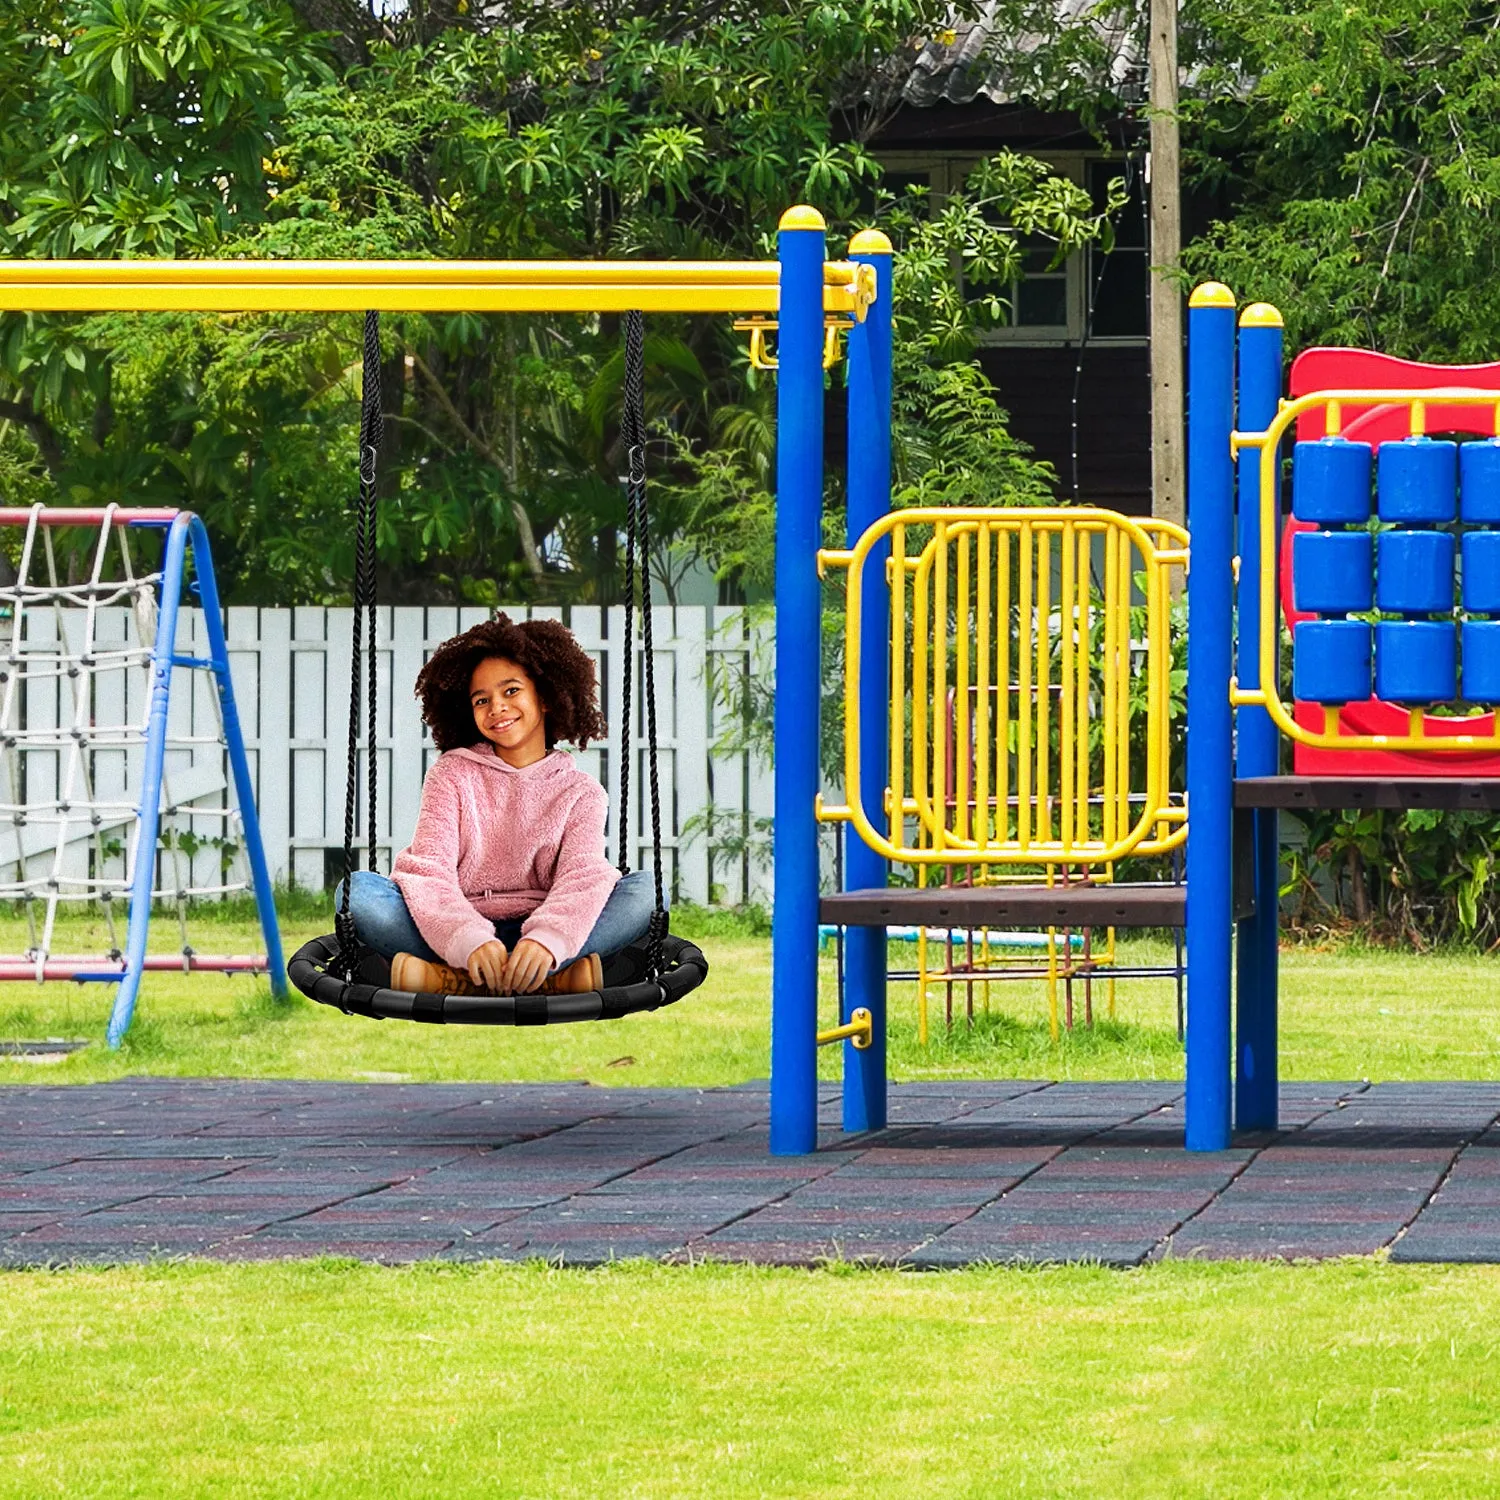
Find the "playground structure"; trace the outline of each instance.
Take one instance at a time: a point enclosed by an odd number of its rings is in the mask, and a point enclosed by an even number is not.
[[[286,978],[206,533],[197,516],[169,509],[38,507],[0,510],[0,525],[21,532],[14,582],[0,588],[5,654],[0,669],[0,896],[20,905],[28,929],[26,951],[0,957],[0,979],[117,983],[108,1036],[117,1045],[130,1023],[144,971],[265,972],[279,994]],[[264,947],[260,955],[197,952],[188,929],[189,904],[248,891],[256,898]],[[57,951],[59,916],[83,911],[98,919],[104,951],[82,954]],[[149,951],[152,906],[170,907],[177,931],[176,952]],[[183,609],[184,587],[199,596],[201,613]]]
[[[1473,710],[1500,694],[1494,621],[1478,618],[1500,606],[1491,528],[1500,515],[1500,368],[1421,366],[1359,351],[1310,350],[1293,364],[1290,399],[1281,400],[1281,318],[1273,307],[1255,303],[1236,320],[1233,293],[1213,282],[1193,292],[1189,317],[1189,499],[1194,561],[1189,579],[1188,740],[1188,997],[1186,1138],[1189,1149],[1216,1150],[1230,1145],[1232,1127],[1264,1131],[1277,1126],[1277,814],[1282,807],[1500,808],[1500,736],[1493,713]],[[1278,541],[1284,441],[1293,434],[1292,519]],[[1282,699],[1281,618],[1293,625],[1291,704]],[[1231,917],[1238,916],[1233,1066],[1231,1071]],[[1294,743],[1293,776],[1278,775],[1282,737]],[[1231,863],[1242,869],[1245,899],[1237,912]],[[1489,438],[1462,446],[1432,433]],[[1455,559],[1461,562],[1461,604],[1455,605]]]
[[[817,1148],[817,1045],[844,1042],[843,1128],[873,1130],[886,1124],[886,927],[1187,927],[1187,1146],[1212,1151],[1229,1145],[1231,1125],[1264,1130],[1276,1125],[1276,811],[1285,805],[1500,806],[1500,728],[1492,715],[1430,715],[1428,705],[1500,693],[1500,621],[1465,619],[1460,673],[1452,559],[1462,553],[1466,610],[1500,613],[1488,552],[1500,536],[1500,444],[1466,450],[1460,508],[1456,449],[1425,432],[1500,430],[1500,392],[1419,366],[1387,387],[1299,389],[1282,403],[1280,316],[1258,304],[1236,321],[1233,294],[1213,283],[1194,292],[1190,313],[1187,796],[1171,790],[1170,607],[1173,574],[1188,567],[1187,532],[1095,508],[891,510],[891,244],[873,230],[854,236],[847,260],[830,261],[817,211],[794,207],[781,219],[776,263],[0,263],[0,310],[282,310],[659,311],[756,314],[760,361],[774,330],[777,395],[775,882],[770,1148],[783,1155]],[[821,574],[845,573],[845,772],[842,802],[819,805]],[[847,547],[821,550],[825,362],[842,333],[848,363]],[[1318,616],[1295,624],[1292,704],[1279,696],[1278,534],[1282,442],[1299,422],[1293,491],[1313,532],[1289,538],[1290,608]],[[924,869],[1041,867],[1052,883],[890,888],[890,862]],[[844,1009],[837,1027],[817,1033],[819,921],[847,927]],[[1187,880],[1126,884],[1092,877],[1131,857],[1165,857],[1186,846]],[[820,897],[817,818],[849,826],[844,891]],[[152,693],[165,697],[175,667],[219,666],[214,657],[183,659],[158,630]],[[128,962],[138,977],[150,883],[137,859]],[[1369,542],[1370,451],[1355,434],[1381,442],[1379,515],[1394,528]],[[1317,775],[1278,776],[1281,738],[1325,757]],[[168,581],[178,577],[192,517],[170,516]],[[1238,1033],[1231,1071],[1231,943],[1238,920]],[[1307,577],[1345,589],[1297,596],[1297,560],[1312,541]],[[1367,554],[1378,562],[1374,598],[1353,586]],[[1459,510],[1469,528],[1459,548],[1444,527]],[[156,804],[149,794],[138,805],[144,830]],[[945,746],[951,695],[956,754]],[[1331,555],[1359,555],[1322,576]],[[1399,619],[1361,620],[1370,605]]]
[[[783,225],[777,561],[777,898],[773,936],[772,1151],[791,1155],[816,1149],[816,919],[848,926],[841,1030],[869,1027],[846,1044],[842,1120],[846,1132],[885,1125],[886,926],[1185,926],[1187,946],[1187,1147],[1220,1151],[1240,1129],[1273,1130],[1277,1122],[1278,809],[1303,806],[1499,806],[1500,726],[1492,714],[1430,715],[1423,706],[1500,696],[1500,621],[1465,619],[1459,672],[1451,520],[1463,515],[1464,610],[1500,613],[1492,549],[1500,522],[1500,439],[1465,450],[1461,507],[1455,445],[1426,438],[1428,431],[1500,432],[1497,373],[1408,367],[1386,387],[1298,389],[1283,403],[1281,316],[1262,303],[1236,317],[1233,294],[1211,283],[1191,298],[1189,354],[1187,789],[1185,804],[1170,793],[1168,578],[1188,561],[1187,534],[1090,508],[1029,512],[982,508],[890,512],[888,311],[881,297],[848,341],[848,546],[818,553],[820,569],[845,568],[845,802],[824,807],[818,799],[816,741],[821,617],[816,574],[804,561],[820,530],[821,373],[812,299],[824,247],[816,225]],[[1186,883],[889,888],[887,865],[1109,867],[1128,855],[1163,854],[1186,843]],[[1300,421],[1293,486],[1320,552],[1289,536],[1292,581],[1300,542],[1310,592],[1284,601],[1296,627],[1293,672],[1300,702],[1282,703],[1278,583],[1282,443]],[[852,829],[843,891],[820,899],[815,839],[790,809],[806,805]],[[952,683],[958,702],[960,756],[944,757],[934,732]],[[1381,443],[1378,515],[1395,529],[1371,541],[1371,440]],[[1058,723],[1051,715],[1049,636],[1057,635]],[[1297,745],[1296,776],[1279,776],[1282,736]],[[1308,355],[1293,376],[1312,385],[1320,361]],[[1371,609],[1399,617],[1372,622],[1351,617]],[[1371,594],[1368,556],[1385,572]],[[1365,422],[1365,444],[1343,429]],[[1312,775],[1303,750],[1323,755]]]

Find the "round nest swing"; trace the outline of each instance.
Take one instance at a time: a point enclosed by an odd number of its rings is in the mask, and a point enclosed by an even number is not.
[[[650,930],[645,939],[603,959],[603,986],[596,991],[568,994],[475,995],[401,991],[390,988],[390,961],[357,942],[348,908],[349,875],[353,869],[362,659],[368,662],[368,720],[366,828],[370,830],[369,868],[376,869],[376,704],[375,571],[376,469],[381,433],[378,314],[366,313],[360,445],[360,492],[357,523],[345,837],[344,897],[335,932],[305,943],[290,960],[287,975],[305,996],[351,1015],[439,1024],[526,1026],[615,1019],[672,1005],[704,982],[709,964],[699,947],[668,932],[663,896],[653,656],[647,568],[649,536],[646,504],[643,316],[638,312],[625,315],[624,435],[628,455],[625,640],[634,642],[632,619],[638,558],[643,599],[640,610],[656,901]],[[619,816],[621,870],[626,868],[631,735],[621,734]],[[624,651],[623,718],[630,724],[634,650]]]

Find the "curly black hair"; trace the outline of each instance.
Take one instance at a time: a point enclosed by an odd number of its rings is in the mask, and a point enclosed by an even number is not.
[[[564,739],[581,748],[607,734],[597,701],[597,678],[594,664],[565,625],[548,619],[516,623],[503,613],[441,644],[419,674],[414,689],[422,704],[422,718],[429,727],[435,744],[441,751],[472,746],[480,738],[469,699],[469,684],[475,667],[486,658],[503,657],[519,665],[531,679],[546,710],[544,722],[547,748]]]

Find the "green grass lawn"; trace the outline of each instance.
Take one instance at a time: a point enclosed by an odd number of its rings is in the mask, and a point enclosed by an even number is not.
[[[421,1080],[590,1080],[599,1084],[708,1086],[766,1077],[769,1069],[770,944],[766,938],[713,934],[714,917],[698,918],[712,969],[707,985],[672,1009],[608,1024],[529,1029],[441,1028],[349,1018],[297,996],[278,1004],[262,980],[205,975],[148,975],[127,1045],[111,1054],[102,1043],[111,992],[106,986],[8,985],[0,989],[0,1038],[89,1038],[90,1047],[51,1067],[0,1057],[0,1081],[90,1082],[134,1073]],[[1330,951],[1295,949],[1282,954],[1282,1071],[1287,1079],[1482,1079],[1500,1076],[1500,959],[1470,955],[1406,953],[1347,947]],[[945,1030],[936,996],[929,1045],[918,1045],[914,986],[893,984],[890,1040],[893,1075],[903,1077],[1180,1078],[1174,988],[1166,981],[1120,982],[1115,1017],[1051,1041],[1042,983],[1013,981],[992,986],[988,1015],[978,995],[976,1022]],[[202,945],[244,951],[254,934],[244,923],[211,923],[199,934]],[[1133,941],[1121,946],[1126,962],[1165,961],[1171,952],[1164,943]],[[821,964],[824,1024],[833,1022],[834,973],[831,955]],[[288,953],[326,923],[305,917],[285,929]],[[0,943],[24,944],[17,922],[0,922]],[[910,967],[914,950],[893,945],[892,963]],[[827,1077],[838,1072],[838,1048],[821,1056]],[[68,937],[82,948],[92,937],[81,931]]]
[[[627,1265],[589,1273],[520,1267],[386,1269],[319,1262],[251,1267],[183,1266],[5,1276],[0,1304],[0,1495],[23,1497],[503,1496],[508,1500],[786,1497],[978,1500],[1004,1496],[1478,1496],[1500,1494],[1500,1271],[1355,1263],[1300,1266],[1166,1264],[1127,1274],[1090,1268],[914,1274]]]
[[[0,1496],[214,1496],[815,1497],[1500,1495],[1500,1268],[1404,1267],[1367,1259],[1298,1266],[1166,1263],[1127,1273],[1084,1267],[939,1273],[626,1265],[595,1272],[507,1266],[382,1268],[327,1261],[245,1266],[186,1263],[0,1274]],[[714,1084],[767,1075],[770,944],[764,937],[702,934],[714,970],[705,988],[672,1010],[608,1025],[523,1030],[447,1029],[353,1020],[296,997],[278,1004],[261,981],[167,975],[148,978],[128,1045],[112,1054],[102,1044],[109,994],[103,988],[7,986],[0,994],[0,1038],[80,1036],[92,1045],[53,1067],[0,1058],[0,1082],[85,1082],[135,1073],[376,1079],[588,1079],[601,1084]],[[1500,961],[1350,949],[1283,953],[1283,1075],[1291,1079],[1500,1077]],[[1051,1042],[1041,984],[995,986],[988,1015],[918,1046],[911,986],[893,987],[892,1070],[895,1076],[1176,1077],[1182,1070],[1170,984],[1121,984],[1116,1019]],[[250,933],[223,923],[202,945],[242,947]],[[288,950],[323,925],[306,918],[287,924]],[[1164,946],[1132,943],[1129,959],[1163,958]],[[824,1016],[831,1016],[832,964],[823,964]]]

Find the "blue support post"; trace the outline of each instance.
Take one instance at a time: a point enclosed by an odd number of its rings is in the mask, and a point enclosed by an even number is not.
[[[191,515],[183,511],[173,521],[167,533],[160,600],[151,667],[151,694],[146,730],[143,775],[129,913],[124,974],[115,997],[107,1032],[108,1046],[118,1047],[132,1019],[144,967],[155,877],[156,849],[160,825],[160,797],[183,572]]]
[[[234,696],[216,582],[206,530],[199,516],[184,510],[172,522],[167,534],[160,603],[151,666],[151,687],[124,970],[113,1004],[107,1032],[108,1046],[118,1048],[131,1023],[144,970],[156,866],[155,852],[160,830],[160,804],[172,676],[175,666],[210,666],[215,673],[228,754],[267,957],[267,969],[273,992],[279,997],[286,993],[287,981],[270,876],[259,825],[255,797]],[[180,658],[175,647],[185,564],[190,545],[210,644],[208,661]]]
[[[202,520],[195,514],[190,519],[190,540],[209,646],[208,665],[214,673],[226,745],[245,844],[245,851],[261,925],[271,990],[278,999],[287,994],[287,978],[274,901],[274,891],[259,824],[256,793],[250,771],[234,694],[220,602],[207,532]]]
[[[805,1154],[816,1150],[818,1101],[816,1060],[819,870],[815,801],[819,787],[821,600],[816,555],[821,543],[823,463],[823,310],[825,222],[815,208],[789,208],[779,224],[780,281],[778,323],[775,703],[774,707],[775,809],[770,1132],[770,1150],[777,1155]]]
[[[892,320],[892,245],[882,232],[867,229],[850,240],[850,260],[874,267],[878,293],[864,320],[849,331],[847,350],[847,545],[852,549],[863,532],[889,511],[891,487]],[[845,947],[845,1007],[841,1020],[848,1023],[857,1007],[868,1008],[873,1021],[870,1045],[862,1050],[844,1042],[843,1129],[850,1132],[883,1129],[887,1122],[887,936],[885,928],[857,927],[848,930]],[[863,574],[859,676],[860,741],[858,746],[861,788],[883,788],[888,780],[889,662],[889,612],[885,573],[890,544],[884,541],[868,555]],[[848,826],[844,867],[846,890],[885,888],[888,864]],[[876,807],[872,825],[882,826],[882,808]]]
[[[1197,1152],[1227,1149],[1231,1136],[1231,951],[1232,725],[1229,686],[1232,669],[1232,562],[1234,543],[1234,471],[1229,444],[1233,427],[1235,326],[1233,293],[1219,283],[1207,283],[1195,289],[1189,303],[1187,512],[1192,541],[1188,585],[1187,778],[1187,893],[1186,1147]]]
[[[1249,813],[1254,875],[1255,914],[1237,923],[1235,1123],[1241,1130],[1274,1130],[1278,1122],[1278,1067],[1277,1050],[1279,886],[1278,812],[1263,808]],[[1238,456],[1239,556],[1237,679],[1241,689],[1260,687],[1261,448],[1245,447]],[[1264,431],[1276,417],[1282,384],[1282,317],[1274,307],[1260,302],[1245,309],[1240,318],[1238,412],[1237,426],[1245,432]],[[1239,708],[1236,718],[1236,767],[1238,777],[1274,776],[1278,770],[1279,734],[1266,709],[1252,705]],[[1277,463],[1277,454],[1264,454],[1265,462]]]

